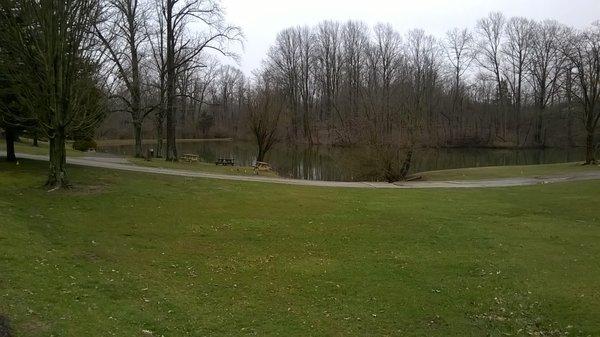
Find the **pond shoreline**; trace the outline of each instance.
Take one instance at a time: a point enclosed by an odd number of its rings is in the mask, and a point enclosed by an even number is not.
[[[268,154],[266,160],[281,177],[314,180],[341,181],[354,181],[369,178],[362,175],[373,163],[365,160],[366,146],[344,147],[328,145],[306,146],[295,144],[278,143]],[[410,173],[447,169],[488,166],[524,165],[547,164],[580,161],[584,159],[583,148],[520,148],[516,149],[479,147],[460,148],[456,147],[435,148],[429,147],[419,147],[415,152]],[[252,166],[256,156],[256,146],[253,142],[232,140],[184,140],[177,145],[179,154],[188,153],[198,155],[202,162],[213,163],[219,158],[234,158],[237,166]],[[98,151],[126,157],[133,155],[133,145],[109,145],[100,141]],[[144,146],[144,148],[154,147],[153,142]]]

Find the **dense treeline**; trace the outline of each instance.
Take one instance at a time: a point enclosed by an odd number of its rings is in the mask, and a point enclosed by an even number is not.
[[[589,147],[588,162],[593,158],[594,136],[598,119],[600,25],[594,24],[583,30],[578,30],[551,20],[539,22],[521,18],[507,18],[499,13],[491,13],[470,29],[453,29],[439,39],[421,30],[412,30],[403,35],[384,23],[369,28],[365,23],[352,21],[344,23],[326,21],[314,27],[295,27],[280,31],[262,66],[250,81],[237,69],[216,64],[196,70],[180,79],[180,90],[186,94],[179,99],[179,135],[185,137],[218,136],[249,137],[249,102],[253,93],[264,92],[253,87],[267,83],[272,95],[276,95],[282,110],[278,125],[280,137],[293,142],[343,144],[394,144],[400,146],[458,146],[533,147],[585,145]]]
[[[598,118],[598,93],[600,25],[596,24],[581,32],[552,21],[535,22],[524,18],[505,18],[502,14],[493,13],[479,21],[473,31],[453,29],[442,39],[437,39],[421,30],[412,30],[403,36],[388,25],[377,25],[371,29],[360,22],[325,22],[313,28],[300,27],[288,29],[280,33],[269,53],[264,70],[286,97],[289,117],[288,134],[290,138],[302,137],[308,143],[330,142],[343,144],[364,141],[365,136],[378,136],[405,143],[416,142],[429,146],[498,146],[533,147],[574,145],[582,140],[576,136],[582,131],[580,120],[583,116],[586,136],[592,137]]]

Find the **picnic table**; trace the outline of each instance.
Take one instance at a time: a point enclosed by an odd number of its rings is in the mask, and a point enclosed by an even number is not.
[[[184,161],[186,161],[190,163],[194,162],[198,162],[199,160],[199,156],[194,154],[183,154],[181,158]]]
[[[270,171],[272,170],[271,165],[265,162],[257,162],[253,165],[254,169],[254,173],[258,175],[259,171]]]
[[[220,158],[215,161],[215,165],[232,166],[234,166],[234,159],[232,158]]]

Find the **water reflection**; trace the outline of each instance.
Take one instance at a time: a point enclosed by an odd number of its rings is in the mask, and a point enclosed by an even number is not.
[[[456,168],[509,165],[528,165],[580,161],[584,160],[584,148],[561,149],[557,148],[512,150],[460,148],[462,149],[421,149],[416,152],[411,171],[415,172]],[[267,160],[282,177],[316,180],[347,181],[355,180],[356,174],[353,169],[356,159],[361,149],[344,147],[287,145],[282,144],[275,147],[268,156]],[[199,155],[205,162],[213,162],[218,158],[235,158],[236,164],[248,166],[252,164],[256,155],[256,148],[252,142],[212,142],[184,143],[178,144],[179,153],[191,153]],[[123,146],[101,147],[100,151],[126,155],[131,155],[133,151],[133,146]]]

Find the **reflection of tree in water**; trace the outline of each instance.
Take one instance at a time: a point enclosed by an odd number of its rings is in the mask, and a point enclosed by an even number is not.
[[[279,144],[268,154],[267,160],[281,177],[318,180],[339,180],[343,181],[362,180],[360,173],[361,154],[366,150],[362,147],[314,146]],[[584,159],[584,149],[580,148],[570,149],[550,148],[544,149],[526,149],[514,150],[475,148],[448,148],[446,149],[418,149],[413,158],[411,172],[471,167],[510,165],[528,165],[580,161]],[[256,156],[256,146],[251,142],[239,142],[212,142],[182,143],[178,144],[181,153],[187,153],[198,154],[205,162],[213,162],[218,158],[234,158],[237,165],[249,166],[253,164]],[[133,145],[124,146],[104,147],[101,151],[125,155],[131,155],[133,151]],[[149,148],[154,144],[148,144]]]
[[[340,162],[343,157],[334,147],[322,146],[290,145],[280,144],[270,152],[268,160],[271,164],[281,176],[293,178],[317,180],[350,180],[351,176]]]

